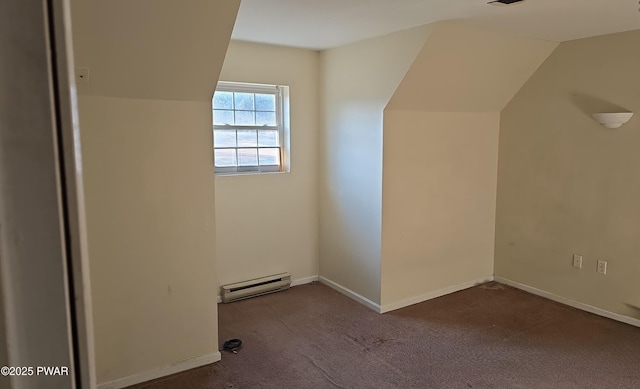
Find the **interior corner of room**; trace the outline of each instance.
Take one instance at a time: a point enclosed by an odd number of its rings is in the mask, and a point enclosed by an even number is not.
[[[640,63],[640,29],[560,41],[515,35],[479,24],[441,21],[322,49],[293,47],[231,39],[240,0],[186,1],[157,0],[92,2],[72,0],[74,63],[91,81],[78,83],[78,93],[97,379],[100,388],[122,387],[220,360],[216,298],[222,285],[288,272],[294,285],[318,280],[381,314],[493,280],[603,316],[640,326],[640,239],[640,173],[640,127],[637,115],[617,129],[606,129],[591,116],[598,112],[640,112],[640,96],[636,80]],[[290,172],[279,174],[214,175],[211,99],[217,80],[290,86]]]

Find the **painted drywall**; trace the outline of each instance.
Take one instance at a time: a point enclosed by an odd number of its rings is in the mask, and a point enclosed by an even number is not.
[[[321,102],[322,103],[320,150],[320,275],[376,303],[380,303],[381,259],[382,165],[382,146],[383,110],[427,38],[431,27],[425,26],[384,36],[321,52]]]
[[[227,47],[229,40],[228,28],[233,28],[239,0],[190,0],[184,1],[162,0],[124,0],[92,1],[72,0],[72,12],[76,66],[89,68],[89,84],[78,84],[78,91],[82,94],[114,97],[202,101],[211,98],[211,85],[217,82],[217,66],[211,66],[219,60],[218,48]]]
[[[80,108],[82,129],[89,245],[92,279],[98,380],[103,382],[218,351],[217,332],[215,244],[214,191],[211,150],[201,144],[211,144],[210,109],[208,102],[184,102],[80,96]]]
[[[239,1],[189,0],[185,2],[142,0],[134,2],[116,0],[108,2],[74,2],[72,11],[77,65],[90,67],[90,84],[79,87],[80,123],[85,173],[85,195],[94,316],[97,378],[103,384],[122,378],[132,384],[143,373],[162,374],[162,369],[205,356],[202,360],[210,361],[218,357],[216,286],[215,204],[211,120],[211,100],[227,48]]]
[[[317,150],[318,130],[318,80],[319,54],[315,51],[232,41],[229,46],[219,80],[284,85],[290,87],[290,172],[284,173],[216,176],[216,216],[218,279],[220,285],[283,272],[290,272],[294,281],[318,275],[318,154]]]
[[[501,120],[496,227],[496,275],[573,300],[619,314],[640,317],[640,312],[626,304],[640,306],[640,269],[638,232],[640,228],[640,153],[636,152],[640,139],[640,99],[637,83],[640,55],[634,48],[640,43],[640,30],[563,43],[518,93],[502,113]],[[628,124],[616,130],[605,129],[591,118],[592,112],[629,110],[637,113]],[[608,261],[607,276],[596,273],[596,262],[600,259]],[[571,266],[573,253],[583,255],[583,269],[576,269]]]
[[[523,38],[494,32],[462,22],[449,21],[433,24],[434,28],[423,48],[386,107],[387,110],[399,110],[441,112],[500,112],[520,88],[557,46],[557,42]]]
[[[499,113],[438,113],[407,111],[384,111],[384,158],[382,216],[382,305],[394,304],[419,297],[449,287],[488,277],[493,274],[493,256],[498,147]]]
[[[382,227],[382,305],[396,307],[420,301],[438,292],[459,285],[469,285],[493,276],[495,216],[499,120],[499,112],[556,47],[557,43],[509,36],[489,31],[461,22],[441,22],[433,25],[433,30],[385,109],[384,129]]]

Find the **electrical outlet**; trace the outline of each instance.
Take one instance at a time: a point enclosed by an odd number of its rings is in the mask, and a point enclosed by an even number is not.
[[[597,262],[597,272],[602,274],[605,275],[606,275],[607,271],[607,261],[599,260]]]
[[[582,256],[577,254],[574,254],[573,257],[573,267],[581,269],[583,260]]]

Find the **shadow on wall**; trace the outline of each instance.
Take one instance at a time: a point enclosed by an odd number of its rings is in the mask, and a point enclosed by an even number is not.
[[[625,108],[604,100],[588,95],[580,93],[572,93],[572,100],[579,109],[590,119],[592,119],[592,114],[599,112],[629,112],[629,109]]]
[[[640,305],[633,304],[629,303],[625,303],[626,306],[630,308],[632,308],[632,312],[630,315],[630,316],[640,318]]]

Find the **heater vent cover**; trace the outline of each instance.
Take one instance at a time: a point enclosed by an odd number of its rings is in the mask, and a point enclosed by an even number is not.
[[[289,273],[282,273],[274,275],[231,284],[223,285],[221,288],[221,298],[223,303],[227,303],[240,300],[288,289],[291,284],[291,278]]]

